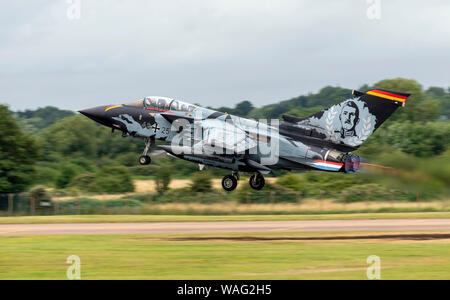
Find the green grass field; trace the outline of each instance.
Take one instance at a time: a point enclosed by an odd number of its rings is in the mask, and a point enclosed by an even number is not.
[[[343,220],[366,219],[402,219],[425,218],[450,218],[450,212],[430,212],[416,213],[366,213],[344,214],[333,214],[277,215],[230,215],[218,216],[212,215],[208,216],[186,215],[70,215],[48,216],[3,217],[0,217],[0,224],[28,224],[51,223],[97,223],[140,222],[185,222],[230,221],[264,221],[287,220]]]
[[[0,279],[66,279],[66,271],[69,266],[66,262],[68,255],[78,255],[81,260],[81,279],[366,279],[367,256],[376,255],[381,258],[381,279],[450,279],[450,240],[417,241],[411,240],[295,241],[230,241],[226,240],[182,241],[166,240],[176,236],[146,235],[98,235],[96,236],[54,236],[0,237]],[[339,233],[288,233],[288,237],[338,235]],[[273,237],[281,234],[249,234],[244,236]],[[243,235],[229,234],[220,236],[234,237]],[[175,237],[186,237],[181,234]]]

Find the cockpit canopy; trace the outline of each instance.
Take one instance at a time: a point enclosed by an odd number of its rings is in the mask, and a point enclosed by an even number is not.
[[[166,111],[180,111],[193,112],[197,107],[197,106],[177,100],[170,98],[164,97],[152,96],[150,97],[146,97],[143,99],[138,100],[127,105],[138,107],[143,107],[145,108]]]

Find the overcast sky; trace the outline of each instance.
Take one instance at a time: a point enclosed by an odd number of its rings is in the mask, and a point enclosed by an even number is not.
[[[75,110],[98,105],[127,102],[150,95],[166,96],[216,107],[233,105],[243,100],[250,100],[256,107],[320,90],[326,84],[356,89],[365,83],[372,84],[382,79],[398,77],[414,78],[424,86],[450,87],[450,1],[380,0],[380,19],[377,15],[377,0],[331,0],[327,1],[307,0],[167,0],[161,1],[132,0],[0,0],[0,103],[7,103],[13,111],[50,105]],[[81,16],[77,19],[77,1],[81,2]]]

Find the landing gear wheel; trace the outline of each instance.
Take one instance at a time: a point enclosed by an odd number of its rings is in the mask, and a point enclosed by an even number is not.
[[[222,182],[222,186],[224,190],[229,191],[233,191],[237,186],[237,180],[235,176],[231,175],[227,175],[223,177]]]
[[[142,165],[147,165],[151,163],[151,159],[150,157],[146,155],[143,155],[139,157],[139,163]]]
[[[259,174],[254,174],[251,176],[249,181],[250,187],[256,190],[260,190],[264,187],[265,183],[265,179],[264,178],[261,174],[257,173]]]

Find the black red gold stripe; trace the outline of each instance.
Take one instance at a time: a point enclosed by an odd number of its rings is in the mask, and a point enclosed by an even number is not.
[[[372,90],[365,93],[367,94],[379,97],[386,99],[402,102],[403,102],[409,97],[384,91],[380,90]]]

